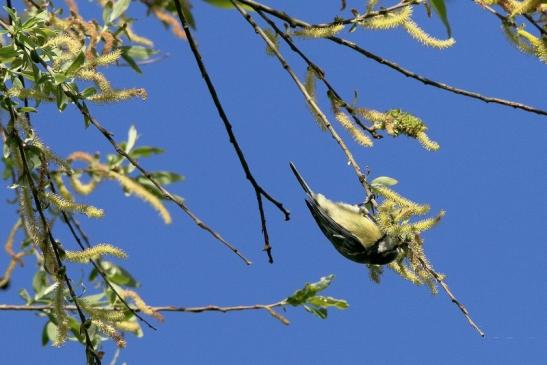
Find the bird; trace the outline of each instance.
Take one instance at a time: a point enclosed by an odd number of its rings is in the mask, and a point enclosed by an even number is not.
[[[399,237],[384,233],[376,222],[374,217],[363,206],[331,201],[322,194],[313,192],[297,169],[294,163],[290,162],[290,167],[307,196],[305,201],[312,215],[322,232],[340,254],[352,261],[359,263],[373,265],[384,265],[394,261],[402,251],[401,247],[403,243]]]

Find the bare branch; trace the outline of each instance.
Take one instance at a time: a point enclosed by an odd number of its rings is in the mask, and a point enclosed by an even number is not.
[[[274,308],[285,306],[288,303],[284,300],[270,304],[258,304],[250,305],[228,306],[223,306],[211,305],[195,307],[163,306],[151,307],[149,308],[155,312],[176,312],[193,313],[216,312],[226,313],[228,312],[243,311],[264,310],[287,326],[290,322],[283,316],[274,310]],[[43,305],[22,305],[0,304],[0,311],[48,311],[53,309],[53,306]],[[73,305],[65,306],[65,309],[69,311],[75,311],[78,309]],[[132,311],[137,312],[142,311],[136,307],[132,307]],[[105,308],[107,311],[109,308]]]
[[[441,275],[439,274],[424,261],[419,255],[415,255],[420,262],[422,266],[437,282],[441,286],[445,292],[449,297],[454,304],[458,307],[469,323],[480,335],[481,337],[485,337],[485,333],[481,330],[471,317],[468,311],[464,305],[455,297]]]
[[[271,252],[271,247],[267,230],[265,214],[263,209],[262,196],[276,206],[285,216],[285,220],[289,220],[290,214],[288,210],[284,208],[283,204],[275,199],[268,193],[258,183],[252,173],[237,139],[234,134],[232,125],[229,120],[220,101],[219,97],[206,68],[193,36],[189,28],[188,22],[181,8],[180,0],[174,0],[178,16],[187,38],[190,47],[199,69],[208,89],[215,106],[228,134],[230,142],[233,146],[235,150],[246,177],[250,182],[255,191],[258,204],[261,222],[262,230],[265,242],[264,249],[267,253],[270,263],[273,263],[273,258]]]

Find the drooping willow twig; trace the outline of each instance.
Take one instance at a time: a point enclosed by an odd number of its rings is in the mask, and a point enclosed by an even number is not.
[[[22,172],[30,190],[36,208],[44,231],[46,236],[46,245],[50,245],[53,253],[58,272],[57,275],[60,275],[68,289],[70,297],[75,304],[75,308],[78,314],[85,340],[85,347],[86,357],[89,364],[101,365],[101,360],[95,350],[86,326],[87,320],[85,315],[82,309],[78,303],[76,294],[72,286],[71,281],[62,262],[58,245],[55,240],[49,226],[39,198],[39,193],[34,182],[27,160],[23,143],[14,125],[17,118],[17,114],[11,101],[7,97],[10,120],[7,133],[9,138],[16,144],[20,159],[23,171]],[[6,90],[5,83],[2,86],[4,93]]]
[[[108,141],[119,155],[125,158],[148,180],[161,192],[162,197],[176,204],[183,212],[187,214],[196,225],[210,234],[217,240],[227,247],[249,266],[252,262],[244,256],[238,249],[223,238],[219,233],[214,230],[191,211],[184,201],[176,197],[171,193],[162,185],[145,169],[122,148],[113,138],[113,133],[107,129],[96,119],[92,116],[86,104],[75,94],[63,84],[63,93],[74,103],[86,122],[94,126]],[[51,74],[51,69],[43,59],[36,53],[35,58],[39,64],[43,66]],[[1,20],[0,25],[10,32],[10,28]],[[17,46],[24,50],[24,45],[21,44],[15,39]]]
[[[106,285],[112,290],[116,297],[120,300],[124,307],[128,309],[132,314],[142,322],[146,324],[150,329],[156,330],[155,326],[154,326],[148,321],[140,315],[129,305],[125,299],[112,284],[105,273],[100,264],[100,259],[90,259],[89,261],[102,278]],[[73,219],[74,221],[72,214],[69,214],[62,210],[60,210],[63,219],[62,220],[67,226],[71,234],[75,240],[82,251],[86,248],[77,233],[72,223]],[[51,178],[48,173],[51,189],[53,193],[57,193],[53,182]],[[86,237],[85,241],[88,248],[91,247],[89,240],[88,242],[87,236],[83,236]],[[81,233],[82,231],[78,225],[78,229]]]
[[[283,204],[272,197],[256,180],[252,173],[237,139],[234,134],[232,125],[225,112],[212,81],[206,68],[193,36],[189,28],[188,22],[181,7],[180,0],[174,0],[178,16],[184,31],[193,55],[210,94],[214,104],[228,134],[230,142],[233,146],[235,150],[246,177],[249,181],[254,189],[258,205],[264,241],[264,249],[268,256],[270,263],[273,263],[273,257],[271,253],[272,248],[269,241],[265,213],[263,207],[263,197],[277,207],[285,215],[285,220],[289,220],[290,214]]]
[[[547,110],[545,110],[524,104],[504,99],[494,97],[486,96],[476,92],[454,87],[444,83],[430,79],[407,69],[394,62],[379,56],[365,49],[350,41],[337,37],[325,37],[330,41],[349,48],[364,56],[390,68],[405,76],[419,81],[426,85],[445,90],[449,92],[479,100],[488,103],[492,103],[514,108],[541,115],[547,116]],[[293,17],[284,12],[256,2],[252,0],[239,0],[237,1],[248,6],[256,10],[260,10],[286,22],[292,27],[301,27],[305,28],[313,26],[311,24]]]

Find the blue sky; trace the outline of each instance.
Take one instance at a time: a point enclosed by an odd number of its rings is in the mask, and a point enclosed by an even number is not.
[[[176,207],[169,207],[175,222],[166,227],[154,211],[137,199],[124,197],[115,184],[104,183],[87,202],[106,209],[106,217],[99,221],[82,220],[94,243],[108,242],[124,248],[130,257],[123,265],[142,282],[140,292],[150,305],[196,306],[209,304],[228,305],[276,302],[307,283],[332,272],[337,278],[325,294],[347,299],[351,307],[345,311],[330,310],[328,320],[317,319],[299,308],[287,308],[288,328],[262,312],[183,314],[166,314],[166,321],[140,339],[129,336],[128,347],[121,353],[119,363],[138,364],[276,364],[280,363],[323,364],[331,363],[410,364],[544,364],[547,357],[547,316],[545,210],[547,205],[546,118],[497,105],[490,105],[423,85],[325,40],[298,41],[303,50],[324,69],[329,80],[347,100],[357,89],[361,105],[381,110],[400,108],[420,116],[429,126],[429,135],[441,144],[441,151],[430,154],[412,140],[385,138],[371,150],[349,143],[361,166],[369,166],[372,176],[389,175],[399,180],[398,191],[416,201],[431,204],[434,212],[444,208],[448,213],[440,225],[425,234],[426,252],[437,270],[448,275],[447,282],[488,336],[481,339],[442,292],[436,296],[387,272],[380,286],[369,280],[366,268],[338,255],[314,223],[304,203],[304,196],[287,166],[293,160],[314,189],[338,200],[358,203],[362,198],[362,189],[335,142],[315,125],[301,96],[275,59],[265,54],[263,43],[236,11],[224,11],[195,0],[196,35],[205,60],[256,179],[292,211],[289,223],[273,206],[265,204],[275,263],[270,266],[264,254],[254,191],[247,183],[186,43],[178,40],[135,6],[136,29],[154,39],[157,48],[169,55],[159,63],[143,66],[143,76],[125,68],[108,73],[117,87],[146,87],[150,99],[91,108],[96,117],[123,141],[130,125],[135,124],[140,134],[139,144],[165,147],[166,154],[143,161],[146,168],[173,170],[186,176],[186,181],[173,187],[196,213],[254,261],[250,268],[196,227]],[[361,31],[344,35],[367,49],[430,78],[489,95],[545,108],[545,64],[518,52],[504,38],[497,19],[468,1],[447,3],[456,46],[443,52],[423,47],[400,30],[383,32]],[[83,361],[83,349],[73,343],[59,349],[39,345],[43,320],[32,314],[0,312],[2,364],[71,364]],[[45,142],[62,156],[76,150],[111,152],[110,147],[94,129],[86,129],[73,109],[61,114],[49,106],[33,120]],[[338,1],[297,2],[284,0],[270,4],[313,22],[329,21],[340,5]],[[16,270],[11,291],[0,293],[1,303],[20,303],[16,289],[30,288],[33,262],[28,259],[26,268]],[[12,207],[5,204],[1,209],[0,232],[7,232],[16,218]],[[427,20],[419,10],[417,20],[432,33],[444,35],[439,19]],[[302,77],[306,68],[285,49],[288,60]],[[70,247],[70,237],[58,226],[56,234]],[[4,202],[13,193],[4,186],[0,196]],[[110,360],[114,348],[108,343],[105,364]],[[74,269],[72,275],[77,280],[85,272]],[[349,7],[363,6],[361,1],[348,2]],[[1,256],[0,268],[8,262]]]

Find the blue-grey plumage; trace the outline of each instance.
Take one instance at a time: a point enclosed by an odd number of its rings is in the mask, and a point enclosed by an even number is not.
[[[322,194],[314,193],[298,171],[292,161],[289,166],[307,195],[306,203],[311,213],[322,232],[343,256],[353,261],[360,263],[383,265],[391,262],[397,258],[401,244],[400,240],[396,237],[389,236],[382,232],[371,216],[358,206],[345,203],[331,201]]]

